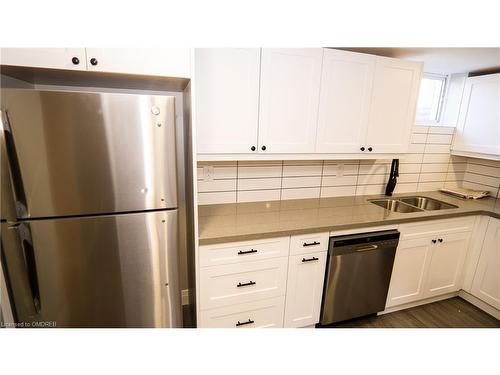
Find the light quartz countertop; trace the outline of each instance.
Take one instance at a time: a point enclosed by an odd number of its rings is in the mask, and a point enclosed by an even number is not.
[[[207,205],[199,206],[199,245],[206,245],[227,242],[240,241],[299,234],[350,229],[365,227],[405,223],[415,221],[449,218],[472,215],[488,215],[493,217],[500,218],[500,200],[491,197],[478,200],[467,200],[453,197],[436,191],[414,193],[394,194],[394,198],[413,196],[424,196],[436,199],[458,206],[458,208],[410,213],[390,212],[368,201],[386,196],[378,195],[291,200],[227,204]]]

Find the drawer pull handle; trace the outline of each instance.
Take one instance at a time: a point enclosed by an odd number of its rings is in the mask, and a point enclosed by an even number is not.
[[[251,250],[245,251],[238,251],[238,255],[242,255],[246,254],[257,253],[258,251],[259,250],[252,249]]]
[[[302,262],[307,262],[316,261],[320,259],[318,258],[317,258],[313,256],[313,257],[308,259],[304,258],[303,257]]]
[[[319,242],[315,241],[311,243],[307,243],[305,242],[303,243],[303,247],[313,246],[318,245],[321,243]]]
[[[239,282],[237,286],[237,287],[241,287],[254,285],[257,283],[253,281],[248,281],[250,282],[244,283]]]
[[[249,321],[242,322],[238,321],[236,324],[236,327],[242,326],[244,325],[256,323],[253,320],[249,319],[247,320]]]

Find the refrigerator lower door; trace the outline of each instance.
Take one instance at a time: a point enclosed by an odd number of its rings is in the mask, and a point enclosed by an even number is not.
[[[180,291],[178,277],[177,210],[77,218],[36,220],[2,225],[2,242],[14,297],[14,303],[17,320],[20,326],[41,327],[182,327]]]

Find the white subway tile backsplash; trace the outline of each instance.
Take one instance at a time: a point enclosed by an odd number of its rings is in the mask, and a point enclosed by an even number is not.
[[[411,143],[416,144],[426,144],[427,134],[413,133],[411,139]]]
[[[294,188],[315,187],[319,187],[321,184],[321,174],[320,176],[300,177],[283,177],[282,184],[282,188],[286,189],[287,188]]]
[[[259,178],[272,177],[276,177],[281,178],[282,166],[280,165],[269,165],[267,166],[238,166],[238,178]]]
[[[300,199],[315,198],[319,198],[320,194],[320,189],[319,187],[316,187],[312,188],[307,188],[287,189],[283,189],[282,191],[281,198],[282,200],[291,199]]]
[[[380,194],[384,193],[390,170],[391,160],[387,159],[378,160],[274,161],[244,161],[198,162],[198,199],[200,205],[209,204],[329,197]],[[444,127],[414,126],[412,138],[408,153],[400,157],[400,174],[395,192],[400,193],[422,192],[436,190],[442,187],[463,187],[490,191],[493,196],[500,194],[500,162],[455,156],[450,156],[450,144],[452,140],[454,128]]]
[[[316,161],[316,164],[296,165],[283,165],[283,177],[290,177],[313,176],[321,176],[322,172],[322,163],[318,164]]]
[[[450,145],[446,144],[442,145],[443,144],[426,144],[425,147],[425,153],[436,153],[449,154],[450,152]]]
[[[198,192],[198,205],[218,204],[231,203],[236,203],[236,191],[231,191],[227,192]]]
[[[431,126],[433,127],[429,127],[429,134],[449,134],[453,135],[455,130],[455,127],[436,126]]]
[[[237,203],[244,202],[250,202],[265,201],[280,200],[281,190],[255,190],[251,191],[238,191],[237,196]]]
[[[421,173],[440,172],[447,172],[448,170],[448,163],[437,163],[433,164],[423,164],[421,169]]]
[[[227,180],[212,180],[208,181],[202,180],[198,180],[198,192],[215,192],[232,191],[236,191],[236,179],[229,179]]]
[[[428,134],[426,143],[429,144],[441,144],[450,145],[452,142],[452,135],[438,134]]]
[[[325,187],[326,186],[349,186],[356,185],[358,176],[357,175],[351,176],[345,176],[345,175],[341,177],[333,176],[323,176],[323,178],[321,182],[321,186]]]
[[[281,189],[281,178],[256,178],[250,179],[246,178],[244,179],[238,179],[237,186],[238,190],[256,190],[277,189]]]
[[[354,196],[356,193],[356,187],[357,186],[354,185],[350,186],[326,186],[321,188],[320,196],[323,197],[328,197],[349,196]]]

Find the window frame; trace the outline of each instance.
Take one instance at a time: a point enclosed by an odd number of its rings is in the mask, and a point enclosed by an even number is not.
[[[418,97],[417,100],[417,104],[415,114],[415,124],[423,126],[445,126],[441,123],[443,116],[446,100],[446,96],[448,91],[449,79],[449,75],[433,73],[428,72],[424,72],[421,77],[421,81],[426,78],[429,79],[439,79],[443,81],[443,83],[440,94],[439,98],[438,107],[436,115],[436,120],[418,120],[417,116],[418,106]]]

